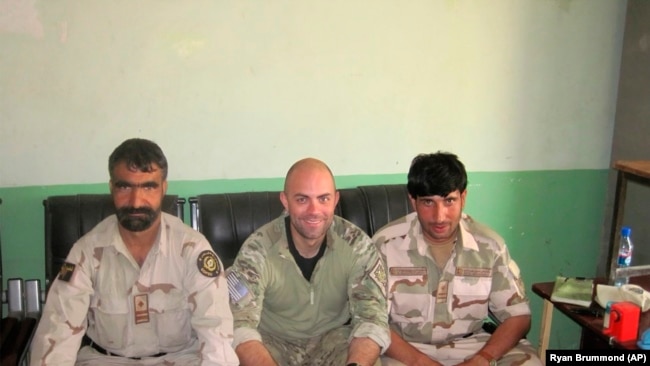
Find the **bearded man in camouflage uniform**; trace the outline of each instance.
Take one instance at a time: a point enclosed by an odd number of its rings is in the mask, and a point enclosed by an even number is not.
[[[125,141],[116,148],[109,158],[110,190],[117,213],[106,218],[73,245],[59,274],[49,290],[43,313],[32,342],[30,362],[32,366],[101,365],[119,365],[232,366],[239,364],[232,345],[232,315],[229,308],[227,283],[221,263],[204,236],[190,228],[175,216],[161,212],[161,204],[167,189],[167,161],[160,147],[152,141],[136,138]],[[80,348],[83,338],[86,345]]]
[[[385,272],[380,255],[368,236],[359,227],[333,214],[339,198],[330,169],[321,161],[310,158],[297,161],[287,173],[284,190],[279,196],[287,212],[257,230],[245,241],[228,273],[232,310],[234,318],[234,346],[243,366],[289,365],[293,366],[344,365],[379,365],[379,354],[388,347],[390,341],[385,290]]]
[[[385,261],[388,274],[389,321],[391,329],[391,345],[382,358],[383,365],[542,365],[532,346],[523,338],[529,330],[531,321],[529,304],[517,265],[510,257],[503,239],[494,231],[463,213],[467,192],[467,176],[464,166],[454,154],[439,152],[415,157],[409,170],[407,187],[410,200],[415,212],[390,223],[378,231],[373,238]],[[482,330],[482,325],[488,314],[489,309],[501,322],[492,335]]]

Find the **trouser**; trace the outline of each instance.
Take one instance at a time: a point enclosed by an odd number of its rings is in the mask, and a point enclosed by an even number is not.
[[[300,340],[292,339],[291,340],[274,336],[260,330],[263,343],[277,363],[281,366],[315,366],[344,365],[347,359],[349,344],[348,340],[350,336],[351,330],[351,326],[343,326],[332,330],[320,336]],[[374,365],[380,366],[379,359]]]
[[[432,359],[444,365],[455,365],[475,355],[485,344],[491,335],[483,332],[470,337],[458,339],[452,342],[436,345],[416,343],[410,343],[423,353],[427,355]],[[497,361],[498,366],[520,365],[531,366],[542,366],[541,360],[538,357],[535,348],[526,340],[522,339],[515,347]],[[383,356],[381,358],[382,366],[404,366],[404,364],[396,360]]]

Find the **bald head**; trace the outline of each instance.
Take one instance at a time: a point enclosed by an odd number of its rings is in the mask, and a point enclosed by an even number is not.
[[[285,180],[284,191],[280,193],[280,199],[289,216],[291,227],[291,234],[297,250],[304,258],[311,258],[316,254],[326,235],[327,231],[333,222],[335,209],[339,199],[339,194],[336,190],[333,176],[326,164],[319,160],[311,158],[305,158],[292,165],[287,174]]]
[[[288,187],[292,185],[294,179],[298,176],[309,175],[326,172],[329,178],[334,189],[335,189],[334,177],[331,171],[327,165],[323,162],[317,159],[313,158],[306,158],[298,161],[293,164],[288,171],[285,178],[284,188],[284,192],[287,193]]]

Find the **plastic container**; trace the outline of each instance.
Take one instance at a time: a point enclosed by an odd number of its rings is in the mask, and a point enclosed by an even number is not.
[[[621,230],[621,234],[619,238],[619,249],[617,261],[617,265],[619,268],[624,267],[630,267],[632,260],[633,248],[633,244],[631,238],[631,227],[624,226]],[[619,287],[622,285],[629,283],[629,277],[617,277],[614,282],[615,286]]]

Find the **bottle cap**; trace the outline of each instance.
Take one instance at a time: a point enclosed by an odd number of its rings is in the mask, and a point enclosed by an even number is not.
[[[621,235],[625,237],[628,236],[630,236],[631,232],[631,228],[626,226],[623,226],[621,230]]]

